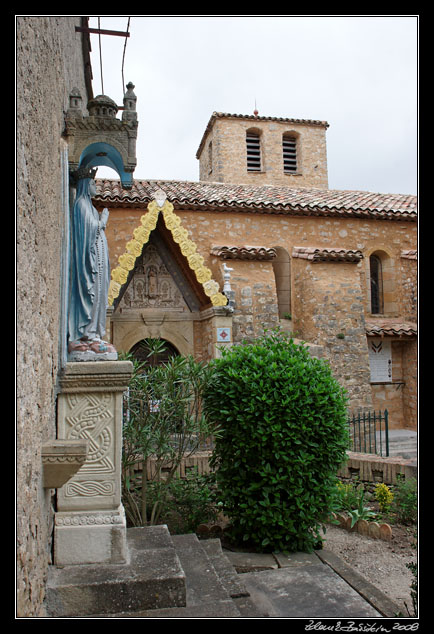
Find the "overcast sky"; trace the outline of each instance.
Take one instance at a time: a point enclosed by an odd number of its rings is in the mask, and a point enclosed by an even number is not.
[[[196,153],[206,126],[213,111],[245,115],[252,115],[256,105],[260,116],[326,120],[330,125],[327,134],[329,188],[408,194],[417,194],[418,125],[418,18],[414,16],[130,16],[130,38],[101,35],[101,51],[104,93],[122,105],[122,60],[124,52],[124,80],[135,84],[138,115],[137,167],[134,174],[136,179],[199,180],[199,166]],[[91,39],[94,95],[102,94],[99,37],[92,34]],[[128,16],[100,16],[100,28],[127,31]],[[99,168],[98,177],[117,178],[116,174],[107,168]],[[98,16],[90,16],[90,27],[98,28]]]

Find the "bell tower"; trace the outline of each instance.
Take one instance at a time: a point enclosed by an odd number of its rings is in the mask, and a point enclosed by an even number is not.
[[[214,112],[209,121],[201,141],[196,157],[199,161],[200,173],[199,177],[201,181],[258,185],[281,185],[295,188],[300,187],[328,188],[326,141],[327,122],[323,121],[259,116],[256,109],[253,115],[237,115]]]

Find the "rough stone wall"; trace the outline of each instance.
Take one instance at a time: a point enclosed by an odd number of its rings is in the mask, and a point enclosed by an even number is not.
[[[257,185],[271,184],[292,187],[309,187],[328,188],[328,180],[326,144],[326,130],[324,126],[303,124],[272,120],[229,118],[217,118],[206,140],[199,161],[200,180],[230,183],[247,183]],[[251,129],[260,133],[262,163],[260,172],[247,172],[246,131]],[[282,143],[283,133],[293,133],[297,138],[297,174],[284,173]],[[212,141],[212,153],[207,148]]]
[[[417,322],[417,260],[401,256],[400,265],[400,269],[401,277],[400,284],[401,298],[400,298],[402,314],[407,319],[413,322]]]
[[[370,386],[370,372],[359,270],[357,264],[340,262],[323,262],[313,263],[307,260],[294,258],[292,263],[293,275],[292,307],[294,329],[299,338],[324,347],[325,356],[329,359],[333,373],[340,383],[348,391],[350,409],[355,410],[372,406],[372,400]]]
[[[394,429],[401,429],[406,427],[403,404],[404,396],[407,391],[407,387],[403,385],[405,372],[404,361],[405,348],[408,344],[408,342],[396,340],[391,341],[392,367],[392,383],[376,383],[372,384],[373,406],[375,410],[382,410],[387,409],[389,414],[389,428]]]
[[[231,260],[226,263],[232,269],[230,278],[231,288],[234,293],[235,309],[233,316],[233,343],[238,343],[245,340],[252,340],[263,333],[267,329],[271,329],[279,324],[275,277],[272,266],[271,261],[253,261]]]
[[[55,383],[59,367],[60,279],[62,232],[64,221],[62,203],[62,173],[61,156],[64,146],[62,136],[64,113],[68,106],[68,94],[75,85],[86,95],[84,80],[81,35],[74,32],[74,25],[80,25],[80,17],[17,17],[17,324],[17,604],[17,613],[21,618],[41,615],[46,571],[49,564],[52,514],[50,491],[42,488],[41,446],[44,441],[55,438]]]
[[[413,340],[404,343],[402,356],[403,378],[405,382],[405,389],[403,393],[403,427],[411,429],[417,429],[418,417],[418,393],[417,389],[418,355],[417,341]]]

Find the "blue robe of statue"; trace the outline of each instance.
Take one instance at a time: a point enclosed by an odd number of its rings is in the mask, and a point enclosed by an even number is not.
[[[95,184],[92,178],[82,178],[78,182],[73,212],[71,231],[71,260],[70,295],[68,321],[69,342],[81,339],[95,340],[102,339],[105,333],[106,311],[108,303],[108,291],[110,279],[110,272],[107,243],[105,235],[105,228],[108,217],[108,210],[104,209],[101,216],[92,204],[91,195],[95,195]]]

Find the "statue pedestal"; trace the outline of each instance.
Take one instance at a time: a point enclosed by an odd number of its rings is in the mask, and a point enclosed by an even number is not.
[[[68,440],[87,440],[88,452],[84,464],[72,478],[57,490],[57,511],[55,515],[54,542],[54,564],[59,565],[96,563],[125,563],[128,556],[126,542],[126,523],[124,510],[121,501],[122,408],[123,393],[127,388],[132,372],[132,364],[127,361],[99,361],[95,362],[74,362],[68,363],[60,379],[60,392],[58,399],[57,428],[58,438]]]

